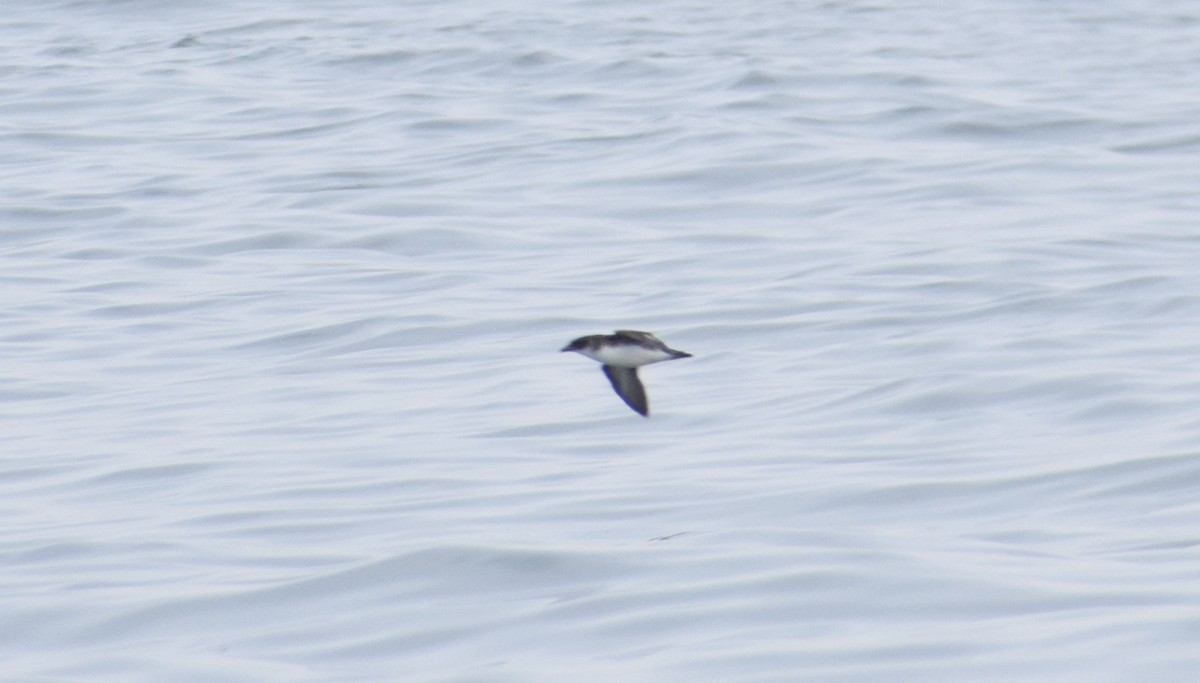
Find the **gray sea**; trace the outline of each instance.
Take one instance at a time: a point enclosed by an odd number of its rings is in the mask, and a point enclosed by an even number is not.
[[[1200,6],[1186,3],[977,1],[483,3],[479,2],[56,0],[9,4],[0,25],[0,678],[7,682],[796,683],[1195,682],[1200,665]],[[695,357],[643,368],[653,411],[647,420],[622,405],[593,361],[558,350],[572,338],[616,329],[648,330]]]

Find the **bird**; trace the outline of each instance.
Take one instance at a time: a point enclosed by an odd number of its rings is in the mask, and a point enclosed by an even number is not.
[[[601,363],[603,371],[618,396],[634,411],[645,417],[649,417],[649,407],[644,387],[637,374],[637,367],[657,362],[692,357],[690,353],[672,349],[651,333],[631,330],[617,330],[611,335],[590,335],[577,338],[562,348],[560,352],[576,352]]]

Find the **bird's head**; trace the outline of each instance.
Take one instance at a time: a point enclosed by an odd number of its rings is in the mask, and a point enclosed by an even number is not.
[[[574,351],[575,352],[580,352],[588,348],[589,338],[587,337],[581,337],[572,341],[560,350],[562,352]]]

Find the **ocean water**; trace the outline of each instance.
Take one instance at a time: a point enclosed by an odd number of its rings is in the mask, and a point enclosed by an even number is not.
[[[0,444],[0,664],[13,683],[384,681],[455,683],[644,682],[1192,682],[1200,665],[1200,127],[1199,10],[1179,3],[875,2],[651,3],[318,2],[170,3],[113,0],[31,3],[0,16]],[[647,329],[696,357],[643,368],[653,416],[641,419],[617,400],[594,362],[557,350],[571,338],[617,328]]]

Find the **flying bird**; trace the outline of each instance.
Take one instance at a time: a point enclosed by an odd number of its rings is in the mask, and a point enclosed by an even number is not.
[[[618,396],[635,412],[648,417],[649,411],[647,396],[637,373],[637,368],[644,365],[669,360],[692,357],[689,353],[671,349],[651,333],[631,330],[617,330],[613,335],[591,335],[577,338],[561,349],[562,352],[577,352],[602,364],[602,369]]]

